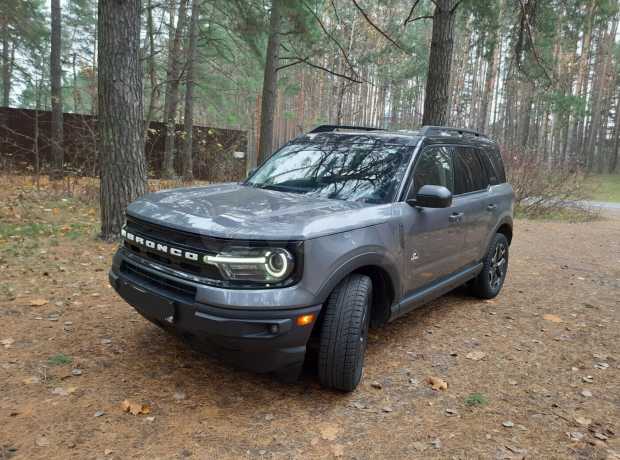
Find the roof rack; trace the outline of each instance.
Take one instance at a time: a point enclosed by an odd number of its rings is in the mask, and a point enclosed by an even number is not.
[[[452,127],[442,126],[423,126],[420,131],[422,135],[429,136],[435,134],[440,134],[444,132],[450,132],[455,133],[461,136],[470,135],[470,136],[487,138],[487,136],[477,131],[468,129]]]
[[[320,125],[309,132],[311,133],[332,132],[338,130],[351,130],[372,131],[384,131],[384,128],[366,127],[359,126],[339,125]]]

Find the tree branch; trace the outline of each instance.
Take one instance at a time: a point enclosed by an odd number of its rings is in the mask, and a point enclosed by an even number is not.
[[[356,83],[364,83],[364,81],[358,79],[329,69],[325,67],[318,64],[313,63],[309,61],[309,57],[304,58],[296,57],[281,57],[281,59],[292,60],[295,61],[281,66],[275,70],[278,71],[298,64],[303,63],[309,66],[323,71],[337,77],[343,78],[349,81]]]
[[[353,3],[358,10],[363,16],[369,24],[385,38],[395,46],[403,52],[407,53],[408,52],[404,49],[395,41],[374,23],[363,9],[359,5],[356,0],[352,0]]]
[[[329,33],[319,16],[304,2],[302,1],[303,6],[312,14],[320,26],[323,31],[328,37],[332,41],[335,43],[340,50],[342,54],[344,59],[348,65],[351,71],[355,76],[359,78],[359,75],[352,63],[350,61],[346,51],[341,44],[337,41],[333,35]]]
[[[412,6],[408,15],[403,24],[404,27],[411,19],[413,15],[415,9],[419,3],[420,0],[415,0],[415,1]]]
[[[523,0],[519,0],[519,4],[521,9],[523,21],[525,23],[525,27],[530,43],[531,50],[534,57],[538,65],[539,65],[549,82],[553,81],[542,61],[535,47],[533,37],[529,20],[529,15],[524,4],[523,5]],[[517,66],[519,63],[517,60]]]

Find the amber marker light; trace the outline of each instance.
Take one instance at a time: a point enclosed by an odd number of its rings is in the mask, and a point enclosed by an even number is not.
[[[302,315],[298,316],[296,320],[296,324],[299,326],[305,326],[311,324],[314,320],[316,315],[312,314],[305,314],[307,315]]]

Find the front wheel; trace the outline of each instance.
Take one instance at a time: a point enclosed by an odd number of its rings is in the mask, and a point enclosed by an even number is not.
[[[488,251],[483,261],[483,268],[479,275],[473,280],[472,287],[473,294],[481,298],[488,299],[496,297],[499,293],[503,285],[506,276],[508,265],[509,244],[507,238],[502,233],[497,233],[492,241]]]
[[[327,301],[321,330],[318,365],[319,380],[323,386],[343,391],[351,391],[355,389],[361,379],[368,334],[372,293],[372,281],[367,275],[353,274],[343,280],[334,290]]]

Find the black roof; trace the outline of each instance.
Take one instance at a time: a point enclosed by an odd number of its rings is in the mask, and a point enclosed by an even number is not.
[[[432,143],[449,141],[453,143],[470,145],[474,144],[483,145],[496,144],[482,133],[467,129],[438,126],[427,126],[414,130],[387,130],[379,128],[337,125],[321,125],[308,133],[299,136],[293,141],[303,142],[335,143],[339,142],[354,143],[363,143],[376,142],[393,145],[407,145],[416,146],[423,138],[427,139]]]

